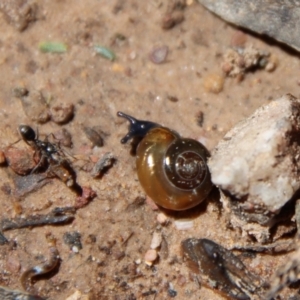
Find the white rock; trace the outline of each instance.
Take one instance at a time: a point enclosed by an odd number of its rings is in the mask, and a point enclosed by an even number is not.
[[[260,108],[251,116],[238,124],[226,134],[224,138],[213,151],[208,163],[211,173],[213,183],[225,191],[226,196],[222,195],[222,200],[227,209],[233,211],[238,217],[246,222],[254,221],[265,226],[271,220],[292,197],[300,187],[300,163],[299,159],[300,147],[300,100],[290,95],[286,95]]]

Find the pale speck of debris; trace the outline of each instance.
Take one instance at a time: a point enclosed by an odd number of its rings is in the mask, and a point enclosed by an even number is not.
[[[73,252],[75,253],[79,253],[79,250],[77,246],[73,246],[72,249]]]
[[[157,220],[159,224],[164,225],[167,223],[168,219],[168,218],[165,214],[161,213],[160,212],[157,216]]]
[[[159,232],[154,232],[153,235],[150,247],[152,249],[156,249],[160,247],[162,240],[162,234]]]
[[[174,222],[176,229],[181,230],[188,230],[194,227],[194,221],[192,220],[178,220]]]
[[[89,296],[88,295],[84,295],[78,290],[76,290],[73,294],[69,296],[66,300],[89,300]]]

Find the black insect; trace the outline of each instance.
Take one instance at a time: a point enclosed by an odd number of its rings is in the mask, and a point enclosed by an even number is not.
[[[38,135],[29,125],[19,125],[19,131],[22,138],[28,145],[32,147],[39,156],[39,161],[31,172],[32,173],[36,172],[40,168],[46,168],[47,173],[51,176],[55,176],[61,179],[67,186],[72,188],[77,186],[75,179],[75,173],[70,164],[65,154],[61,149],[59,143],[58,144],[48,141],[48,135],[45,140],[39,140]]]
[[[64,160],[62,151],[60,151],[60,147],[48,141],[48,136],[45,141],[39,140],[37,135],[33,129],[30,126],[26,125],[20,125],[19,127],[19,131],[22,138],[25,142],[29,145],[40,155],[40,159],[38,163],[32,171],[33,174],[39,167],[40,167],[45,163],[45,159],[47,161],[49,165],[53,164],[54,163],[59,164]]]

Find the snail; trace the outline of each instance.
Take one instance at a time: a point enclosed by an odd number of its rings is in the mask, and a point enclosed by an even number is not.
[[[202,144],[195,140],[187,138],[181,138],[177,132],[153,122],[148,121],[138,120],[122,112],[118,112],[117,115],[128,120],[130,124],[128,133],[121,139],[121,143],[123,144],[136,137],[142,138],[137,147],[136,152],[136,162],[138,177],[141,184],[147,195],[158,205],[171,210],[185,210],[196,206],[206,198],[212,189],[212,185],[210,173],[207,164],[207,160],[209,156],[209,152]]]

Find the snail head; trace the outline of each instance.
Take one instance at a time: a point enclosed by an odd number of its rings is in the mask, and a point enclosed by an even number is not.
[[[157,127],[160,127],[160,125],[156,123],[148,121],[140,120],[138,120],[133,117],[122,112],[118,112],[117,115],[118,116],[126,119],[130,122],[129,127],[128,133],[121,139],[121,143],[123,144],[127,143],[130,139],[137,137],[144,137],[150,129]]]

